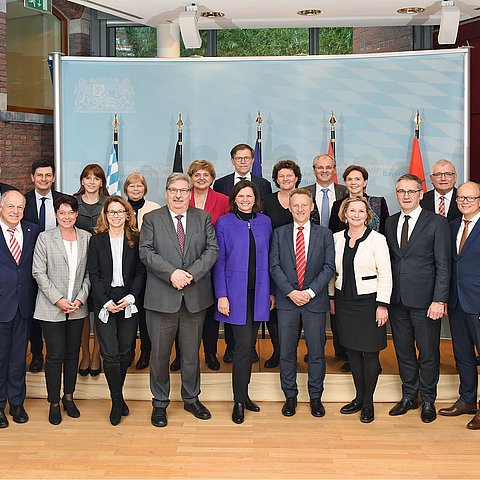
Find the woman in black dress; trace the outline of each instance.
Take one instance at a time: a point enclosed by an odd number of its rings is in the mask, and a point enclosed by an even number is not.
[[[373,395],[381,368],[379,360],[379,351],[386,348],[386,323],[388,319],[388,306],[392,289],[392,278],[389,251],[385,237],[369,227],[373,215],[367,199],[363,197],[347,197],[342,203],[339,215],[341,220],[347,224],[347,229],[334,234],[336,275],[330,286],[330,294],[334,294],[334,300],[331,300],[331,310],[336,316],[338,330],[341,343],[347,350],[356,391],[356,397],[340,409],[341,414],[352,414],[361,410],[360,422],[368,423],[374,420]]]
[[[263,199],[263,213],[267,215],[271,220],[273,229],[293,222],[292,215],[288,207],[290,194],[300,183],[302,177],[300,168],[293,160],[283,160],[276,163],[273,168],[272,177],[274,183],[280,190],[274,193],[266,195]],[[278,330],[278,323],[276,309],[273,309],[270,314],[270,320],[267,324],[268,329],[273,348],[273,353],[271,357],[265,361],[264,368],[274,368],[278,366],[280,357]]]

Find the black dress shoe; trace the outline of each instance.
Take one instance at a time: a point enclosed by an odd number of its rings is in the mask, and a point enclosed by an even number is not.
[[[184,409],[189,412],[193,414],[196,418],[203,420],[207,420],[211,418],[211,414],[209,410],[199,401],[198,400],[192,403],[184,403]]]
[[[153,426],[160,427],[166,427],[168,423],[167,417],[166,408],[162,407],[153,407],[151,418],[151,422]]]
[[[285,402],[282,408],[282,414],[285,416],[290,417],[295,415],[296,411],[297,402],[297,398],[295,397],[287,397]]]
[[[409,400],[409,399],[404,398],[399,402],[389,411],[389,415],[392,416],[396,416],[403,415],[409,410],[418,408],[418,405],[416,401]]]
[[[233,361],[233,350],[231,350],[227,348],[225,351],[223,358],[223,362],[226,363],[232,363]]]
[[[150,352],[146,353],[142,352],[136,364],[136,369],[138,370],[142,370],[148,367],[149,366],[150,356]]]
[[[60,406],[59,404],[56,405],[50,404],[49,412],[49,416],[48,419],[50,424],[54,425],[58,425],[61,423],[62,419],[61,413]]]
[[[351,402],[341,407],[340,412],[342,414],[353,414],[361,410],[362,410],[362,405],[354,401],[356,400],[352,400]]]
[[[129,408],[125,401],[123,399],[121,409],[121,415],[124,416],[128,416],[129,414]]]
[[[259,357],[257,352],[256,349],[255,349],[253,357],[253,363],[258,363],[259,361]]]
[[[274,350],[272,356],[268,359],[265,361],[264,366],[266,368],[275,368],[279,366],[280,356],[279,352],[276,350]]]
[[[0,410],[0,429],[3,428],[5,428],[9,426],[9,422],[6,416],[3,408],[1,409]]]
[[[174,372],[176,371],[180,371],[181,367],[181,361],[179,357],[175,357],[175,358],[170,365],[170,371]]]
[[[308,363],[308,353],[304,355],[304,362],[307,363]]]
[[[322,403],[321,402],[320,398],[310,399],[310,407],[312,416],[317,417],[321,417],[325,416],[325,409]]]
[[[437,415],[434,403],[427,402],[423,402],[422,405],[421,416],[421,420],[425,423],[430,423],[436,420]]]
[[[78,371],[79,374],[84,377],[89,375],[90,373],[90,368],[83,369],[79,368]]]
[[[220,369],[220,364],[215,354],[206,354],[205,357],[205,361],[207,365],[207,367],[211,370],[216,371]]]
[[[340,368],[340,372],[345,373],[351,372],[351,369],[350,364],[347,360]]]
[[[40,353],[33,353],[32,355],[32,359],[29,367],[29,371],[33,373],[37,373],[40,372],[43,366],[44,360],[43,355],[40,351]]]
[[[27,413],[24,408],[22,404],[18,406],[10,406],[9,414],[13,417],[13,421],[17,423],[24,423],[28,422],[29,418]]]
[[[72,418],[79,418],[80,416],[80,412],[77,407],[73,400],[69,400],[64,397],[62,397],[62,402],[64,410],[66,411],[68,416]]]
[[[374,409],[372,408],[366,407],[361,409],[360,420],[363,423],[369,423],[373,421],[374,419]]]
[[[254,412],[258,412],[260,411],[260,407],[247,396],[247,398],[244,405],[246,410]]]
[[[232,413],[232,421],[237,424],[240,424],[244,422],[244,404],[239,402],[235,402],[234,405]]]
[[[112,406],[109,417],[110,421],[110,423],[114,426],[118,425],[120,423],[122,415],[122,402],[118,402],[114,401],[116,402],[112,402]]]

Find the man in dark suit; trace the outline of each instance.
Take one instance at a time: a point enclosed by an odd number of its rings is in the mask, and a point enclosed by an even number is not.
[[[0,428],[6,428],[9,423],[4,411],[7,400],[10,407],[10,413],[16,423],[24,423],[28,422],[28,415],[24,409],[23,405],[26,393],[25,376],[26,365],[25,364],[29,325],[36,299],[36,284],[32,276],[32,264],[34,247],[39,231],[38,226],[22,220],[25,206],[25,198],[20,192],[12,190],[3,194],[0,200],[0,292],[0,359]]]
[[[392,266],[393,288],[389,311],[394,344],[402,383],[402,400],[390,410],[389,414],[393,416],[405,414],[410,409],[418,408],[417,397],[420,392],[422,403],[421,420],[428,424],[436,419],[435,401],[439,376],[440,354],[439,349],[441,320],[445,312],[445,304],[448,300],[450,275],[450,252],[449,229],[446,219],[420,207],[420,201],[423,197],[422,182],[416,175],[405,174],[396,181],[396,197],[402,211],[387,218],[385,234],[389,248]],[[417,358],[416,348],[420,352]]]
[[[457,175],[456,170],[453,164],[447,160],[443,159],[436,161],[431,170],[430,179],[434,188],[426,193],[420,203],[421,207],[445,217],[450,221],[461,216],[456,200],[457,190],[455,186],[457,179]]]
[[[452,257],[452,269],[450,295],[448,302],[448,312],[452,337],[453,350],[460,379],[459,398],[451,407],[440,409],[439,414],[446,416],[456,416],[464,414],[475,414],[474,418],[467,424],[468,429],[480,430],[480,415],[477,411],[477,399],[478,375],[475,348],[480,349],[480,273],[478,267],[478,261],[480,254],[480,186],[473,182],[468,182],[461,185],[458,189],[456,201],[462,216],[450,222]]]
[[[53,163],[47,160],[37,160],[32,164],[31,171],[31,179],[35,187],[25,194],[26,201],[24,219],[29,222],[39,225],[40,231],[48,230],[56,227],[56,221],[53,203],[54,199],[62,193],[52,190],[52,186],[55,180],[55,168]],[[30,333],[30,349],[32,356],[29,369],[32,373],[37,373],[42,369],[44,361],[43,354],[43,344],[41,327],[38,319],[32,319]]]
[[[235,184],[242,180],[251,180],[257,187],[262,198],[266,195],[272,193],[272,188],[270,182],[263,178],[252,175],[251,170],[254,159],[254,151],[249,145],[241,143],[233,147],[230,153],[232,165],[234,166],[234,172],[230,174],[215,180],[213,187],[214,190],[229,196]],[[232,330],[230,324],[224,324],[226,348],[223,359],[224,363],[232,363],[233,359],[233,352],[235,344]],[[258,356],[256,353],[253,361],[258,361]]]
[[[336,161],[331,155],[324,153],[315,157],[313,161],[313,169],[316,180],[316,183],[306,187],[311,192],[314,203],[314,209],[312,215],[312,221],[328,228],[332,206],[335,201],[345,198],[349,194],[346,186],[334,183],[334,179],[336,174]],[[338,331],[336,327],[335,319],[335,315],[330,315],[330,322],[332,333],[335,356],[344,360],[348,360],[346,349],[342,346],[338,337]],[[350,367],[347,361],[339,370],[346,372],[350,371]],[[308,353],[305,357],[306,362],[308,358]]]
[[[169,358],[177,331],[182,354],[181,359],[182,396],[185,409],[198,418],[205,420],[211,418],[210,411],[199,401],[200,383],[199,351],[206,308],[214,303],[210,272],[218,255],[218,247],[209,212],[189,206],[192,187],[191,179],[187,174],[173,173],[167,178],[166,193],[167,205],[144,215],[140,239],[140,258],[147,268],[147,281],[144,302],[147,326],[152,345],[150,376],[150,382],[153,398],[153,409],[151,421],[154,426],[163,427],[167,425],[166,409],[169,404],[170,379],[169,374]]]
[[[335,271],[333,235],[330,230],[309,222],[314,203],[309,189],[296,189],[290,194],[289,207],[293,217],[294,223],[274,229],[270,253],[270,273],[277,287],[276,305],[278,318],[280,347],[280,372],[281,386],[286,398],[282,411],[283,416],[293,416],[296,412],[298,389],[296,380],[298,329],[302,321],[309,354],[308,373],[308,385],[311,414],[316,417],[324,417],[325,411],[321,399],[326,368],[324,347],[326,339],[325,327],[326,313],[329,309],[328,284]]]

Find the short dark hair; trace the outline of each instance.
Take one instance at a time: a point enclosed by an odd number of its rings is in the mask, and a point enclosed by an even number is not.
[[[361,173],[364,180],[368,180],[368,176],[369,176],[368,172],[363,166],[357,165],[349,165],[345,170],[342,176],[343,176],[343,180],[346,181],[347,176],[353,171],[358,171]]]
[[[77,199],[73,196],[65,194],[61,194],[55,198],[53,202],[55,214],[63,203],[64,204],[70,206],[74,212],[78,212],[79,207]]]
[[[235,158],[234,157],[238,150],[249,149],[252,157],[254,156],[254,152],[253,148],[248,145],[249,144],[242,143],[233,147],[230,153],[231,158]]]
[[[299,195],[305,195],[309,197],[312,202],[313,202],[313,196],[311,190],[307,188],[295,188],[289,195],[289,199],[294,195],[298,194]]]
[[[280,188],[278,182],[277,184],[278,172],[282,169],[287,169],[292,170],[297,179],[295,186],[296,188],[300,184],[302,177],[301,170],[298,164],[297,164],[292,160],[281,160],[274,165],[272,173],[272,178],[276,186]]]
[[[417,176],[413,174],[409,173],[408,173],[399,177],[396,182],[396,187],[400,181],[404,180],[415,181],[417,184],[419,189],[423,189],[423,181]]]
[[[37,169],[40,168],[47,167],[51,167],[52,169],[52,173],[55,174],[55,167],[53,162],[49,160],[44,159],[36,160],[33,164],[32,163],[31,170],[32,175],[34,175]]]
[[[230,212],[234,212],[238,209],[235,203],[235,199],[239,192],[244,188],[250,187],[253,191],[255,200],[252,210],[255,213],[261,211],[263,207],[261,202],[261,198],[257,187],[254,183],[248,180],[242,180],[235,184],[229,196],[229,201],[230,209],[229,207]]]

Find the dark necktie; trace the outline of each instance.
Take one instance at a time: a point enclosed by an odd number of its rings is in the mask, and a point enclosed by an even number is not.
[[[46,210],[45,203],[46,197],[41,197],[41,204],[39,212],[39,225],[40,231],[45,231],[46,221]]]
[[[438,214],[444,217],[446,217],[445,199],[445,197],[444,196],[440,196],[440,198]]]
[[[182,222],[181,220],[182,220],[183,215],[178,215],[175,217],[177,220],[177,235],[179,242],[181,253],[183,254],[184,250],[185,238],[185,234]]]
[[[296,238],[296,268],[299,286],[299,290],[303,290],[304,279],[306,267],[305,244],[304,236],[303,232],[304,228],[303,226],[299,226]]]
[[[409,215],[405,215],[401,233],[400,244],[400,248],[402,252],[404,251],[408,242],[408,222],[411,217]]]
[[[460,254],[463,248],[468,236],[468,226],[471,221],[469,220],[464,219],[463,221],[464,223],[464,227],[458,250],[458,254]]]
[[[245,180],[246,180],[247,177],[245,176],[240,176],[238,177],[240,181]]]

